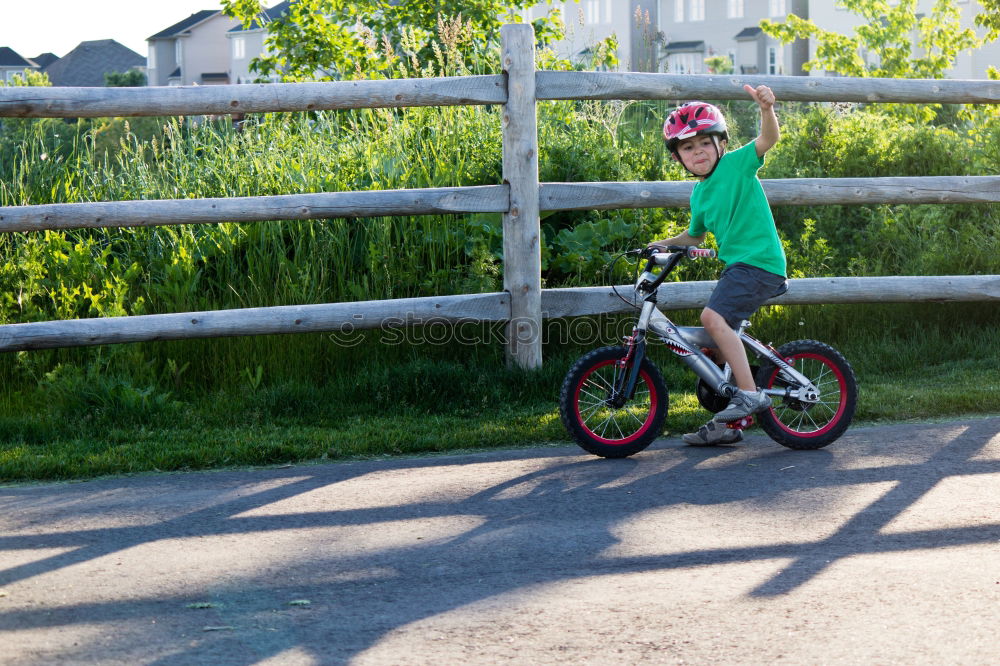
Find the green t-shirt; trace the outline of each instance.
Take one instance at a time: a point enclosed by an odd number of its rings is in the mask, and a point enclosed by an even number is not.
[[[702,236],[706,231],[714,234],[719,250],[719,258],[728,265],[740,262],[751,265],[781,276],[786,276],[786,260],[767,199],[756,173],[765,161],[757,156],[754,141],[744,146],[723,156],[712,175],[696,184],[690,198],[691,220],[688,233],[693,236]]]

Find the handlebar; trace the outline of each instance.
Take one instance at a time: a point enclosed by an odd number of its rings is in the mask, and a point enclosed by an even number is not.
[[[688,258],[716,258],[717,254],[715,250],[706,248],[701,248],[694,246],[666,246],[666,252],[659,252],[654,249],[650,255],[651,261],[657,265],[667,265],[671,260],[671,256],[678,253],[682,254]]]

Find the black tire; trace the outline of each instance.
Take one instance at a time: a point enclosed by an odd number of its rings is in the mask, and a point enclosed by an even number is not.
[[[858,392],[855,374],[848,361],[830,345],[813,340],[800,340],[785,344],[777,350],[779,355],[790,362],[796,370],[808,377],[821,393],[818,403],[806,403],[791,399],[774,398],[771,408],[757,415],[760,426],[775,442],[793,449],[816,449],[824,447],[838,439],[849,427],[855,412]],[[782,388],[788,385],[780,376],[776,367],[768,363],[759,369],[756,378],[758,386],[765,388]]]
[[[601,348],[588,353],[576,361],[565,377],[560,394],[560,411],[562,422],[574,440],[589,453],[608,458],[624,458],[646,448],[661,432],[668,410],[668,395],[661,372],[647,357],[642,359],[634,397],[621,407],[610,406],[606,401],[619,374],[627,370],[619,365],[627,355],[626,347],[614,346]]]

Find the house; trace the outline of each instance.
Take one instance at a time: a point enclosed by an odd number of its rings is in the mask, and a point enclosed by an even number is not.
[[[60,58],[51,52],[46,52],[29,59],[36,64],[42,71]]]
[[[200,85],[225,84],[230,82],[230,45],[225,33],[237,25],[237,21],[225,15],[220,10],[202,10],[148,38],[148,85]]]
[[[528,11],[528,20],[541,17],[552,7],[561,9],[567,29],[566,39],[554,46],[560,55],[575,60],[582,59],[586,47],[614,33],[619,41],[620,70],[629,71],[655,71],[685,74],[709,73],[704,59],[718,55],[729,57],[737,74],[827,75],[823,70],[803,71],[802,64],[815,57],[818,44],[813,40],[799,40],[786,46],[768,36],[758,27],[762,18],[781,22],[790,14],[811,19],[824,29],[848,35],[863,22],[857,15],[841,8],[831,0],[582,0],[571,2],[550,0],[539,3]],[[961,53],[949,75],[954,78],[986,78],[987,66],[1000,62],[1000,43],[995,42],[971,53]],[[964,27],[974,27],[974,18],[983,9],[978,0],[957,0]],[[918,11],[925,14],[931,11],[934,0],[918,0]]]
[[[105,87],[105,74],[116,72],[123,73],[135,69],[144,71],[147,59],[111,38],[104,40],[84,41],[63,57],[57,59],[43,69],[53,86],[72,87]]]
[[[0,47],[0,83],[8,83],[13,80],[14,76],[23,76],[25,70],[37,70],[38,66],[34,63],[23,57],[9,47]]]
[[[767,37],[759,28],[761,18],[783,20],[788,13],[807,14],[809,0],[580,0],[580,2],[541,2],[530,10],[529,19],[539,18],[554,6],[562,9],[568,39],[555,45],[557,53],[572,60],[579,59],[583,48],[614,33],[619,42],[619,70],[665,72],[683,74],[709,73],[704,59],[718,55],[728,57],[739,73],[802,74],[801,65],[808,57],[805,40],[787,47]]]
[[[229,47],[231,58],[229,71],[230,81],[234,83],[247,83],[255,81],[258,75],[250,71],[250,64],[252,60],[265,52],[264,42],[267,35],[266,27],[268,22],[283,15],[287,10],[292,1],[286,0],[261,13],[258,19],[248,28],[244,29],[242,23],[231,29],[226,35],[229,41]]]

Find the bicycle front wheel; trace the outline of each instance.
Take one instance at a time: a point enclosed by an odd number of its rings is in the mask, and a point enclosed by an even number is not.
[[[792,449],[817,449],[832,443],[844,433],[852,421],[856,406],[858,391],[854,372],[847,360],[831,346],[812,340],[800,340],[785,344],[777,350],[780,356],[788,361],[799,372],[809,379],[820,392],[820,401],[812,403],[788,398],[775,398],[771,408],[758,414],[758,420],[763,430],[776,442]],[[769,363],[758,370],[756,380],[759,387],[766,388],[784,388],[790,385],[780,377],[779,369]]]
[[[609,458],[627,457],[647,447],[661,432],[668,410],[668,395],[662,375],[656,366],[646,357],[641,361],[635,392],[630,400],[615,401],[615,388],[620,387],[631,368],[626,364],[627,348],[620,346],[597,349],[581,357],[569,371],[563,383],[560,395],[560,413],[564,425],[575,441],[585,450],[596,455]]]

